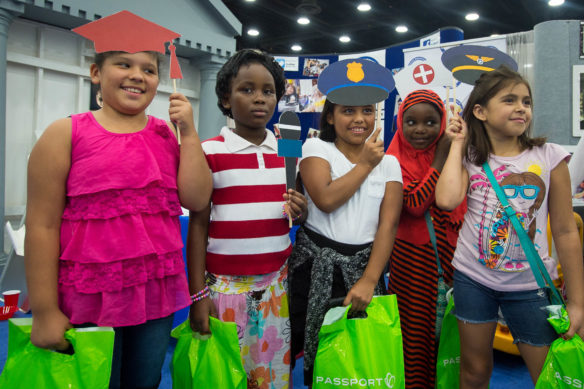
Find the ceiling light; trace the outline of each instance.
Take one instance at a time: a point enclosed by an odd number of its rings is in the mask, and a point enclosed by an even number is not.
[[[253,36],[257,36],[259,35],[259,31],[257,29],[251,28],[247,31],[248,35]]]
[[[564,0],[549,0],[548,5],[551,6],[558,6],[563,4],[564,2]]]
[[[255,2],[255,0],[244,0],[247,2]]]
[[[291,46],[291,49],[294,51],[301,51],[302,49],[303,48],[299,45],[297,44],[293,44],[295,45]]]
[[[479,14],[474,12],[470,12],[472,13],[468,13],[465,17],[466,20],[470,21],[474,21],[478,19],[479,19]]]
[[[408,30],[407,26],[401,25],[400,25],[395,28],[396,32],[403,33],[407,32]]]
[[[344,36],[339,37],[339,41],[340,41],[344,43],[350,42],[350,40],[351,40],[349,36],[343,35]]]
[[[310,19],[309,19],[306,17],[301,17],[297,19],[297,23],[302,25],[306,25],[310,23]]]
[[[360,3],[357,7],[358,10],[362,12],[366,12],[371,10],[371,7],[369,3],[363,2],[364,3]]]

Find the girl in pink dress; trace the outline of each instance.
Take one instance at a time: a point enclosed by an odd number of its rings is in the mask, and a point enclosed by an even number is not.
[[[148,51],[135,52],[108,51],[97,55],[90,69],[91,83],[99,85],[103,103],[102,108],[55,121],[45,131],[31,152],[28,171],[28,193],[25,249],[26,272],[33,318],[31,340],[36,346],[49,349],[67,349],[64,332],[72,326],[111,326],[115,329],[114,352],[110,388],[156,388],[159,384],[174,313],[191,304],[182,255],[182,243],[179,220],[181,205],[190,209],[200,209],[208,204],[212,184],[209,171],[194,124],[191,103],[182,95],[174,92],[170,97],[169,117],[180,132],[180,147],[173,124],[144,113],[155,96],[159,81],[158,53]]]

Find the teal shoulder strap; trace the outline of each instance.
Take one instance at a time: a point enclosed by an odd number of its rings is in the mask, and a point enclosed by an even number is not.
[[[563,302],[563,299],[553,284],[551,278],[531,240],[527,234],[524,228],[518,219],[516,213],[508,201],[502,189],[496,179],[487,161],[482,166],[498,198],[501,203],[506,214],[513,226],[528,260],[538,286],[542,288],[549,286],[554,294],[553,298]]]
[[[436,238],[432,220],[429,209],[425,211],[425,218],[430,238],[431,242],[433,246],[437,265],[438,273],[439,277],[443,275],[443,270],[441,266],[438,253],[437,246]]]

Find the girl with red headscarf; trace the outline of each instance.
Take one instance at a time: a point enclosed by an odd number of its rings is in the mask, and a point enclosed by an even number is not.
[[[434,248],[426,222],[425,213],[429,212],[435,233],[437,250],[444,281],[451,285],[453,272],[451,261],[466,207],[466,202],[451,212],[436,208],[434,191],[449,150],[449,140],[443,136],[446,124],[446,112],[443,102],[437,94],[429,90],[418,90],[409,94],[400,105],[397,120],[397,131],[386,153],[395,156],[400,162],[403,179],[403,203],[397,235],[390,260],[389,292],[397,295],[403,338],[406,388],[433,388],[435,384],[435,371],[441,316],[437,311],[437,301],[439,297],[438,288],[439,271]]]

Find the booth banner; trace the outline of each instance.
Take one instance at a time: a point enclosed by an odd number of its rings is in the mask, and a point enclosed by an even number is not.
[[[299,57],[277,56],[273,57],[279,65],[285,70],[283,71],[297,72],[299,69]]]
[[[374,51],[358,53],[346,54],[339,54],[338,60],[341,61],[346,59],[357,58],[364,58],[372,60],[377,63],[383,66],[386,66],[386,50],[382,49],[383,50],[378,50]]]
[[[441,57],[444,51],[461,44],[468,44],[491,47],[506,53],[506,37],[497,37],[463,41],[436,46],[413,48],[404,50],[404,68],[414,68],[421,64],[431,64],[434,72],[438,75],[445,73],[452,74],[442,63]],[[446,100],[447,87],[451,88],[454,84],[456,89],[455,95],[451,89],[449,92],[449,103],[454,105],[453,96],[456,95],[456,105],[462,108],[465,104],[469,95],[473,88],[473,85],[469,85],[455,80],[455,82],[450,75],[450,82],[443,86],[441,90],[432,89],[444,100]],[[415,73],[411,71],[410,85],[409,90],[423,89],[419,82],[420,76],[414,78]],[[424,73],[429,71],[425,68]],[[401,96],[402,99],[406,96]]]

